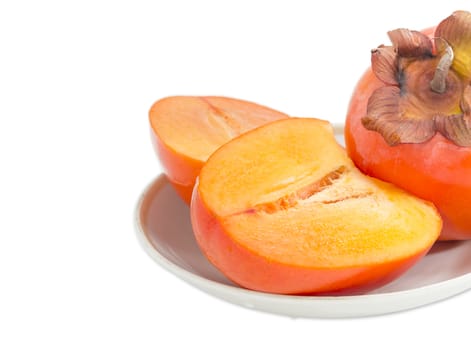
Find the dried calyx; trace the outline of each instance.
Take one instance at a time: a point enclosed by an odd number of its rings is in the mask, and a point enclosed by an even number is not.
[[[438,132],[458,146],[471,147],[471,13],[464,11],[457,11],[437,25],[433,39],[420,32],[406,29],[398,29],[388,33],[392,46],[380,46],[372,51],[372,69],[377,78],[385,84],[373,92],[368,102],[367,115],[362,118],[362,124],[366,128],[380,133],[388,144],[392,146],[404,143],[419,143],[426,142]]]

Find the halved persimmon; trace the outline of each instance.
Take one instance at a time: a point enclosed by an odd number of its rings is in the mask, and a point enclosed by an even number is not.
[[[286,294],[347,293],[365,291],[385,284],[404,272],[426,253],[436,240],[441,230],[441,219],[433,205],[415,197],[392,185],[367,176],[358,170],[334,137],[333,130],[328,122],[310,118],[291,118],[273,122],[243,134],[225,144],[212,154],[201,170],[191,201],[191,219],[197,241],[207,258],[229,278],[243,287],[260,291]]]
[[[289,118],[287,114],[247,101],[225,97],[207,96],[172,96],[160,100],[154,103],[149,112],[153,144],[167,176],[182,198],[189,204],[195,181],[203,164],[214,151],[229,140],[249,130],[275,120]]]

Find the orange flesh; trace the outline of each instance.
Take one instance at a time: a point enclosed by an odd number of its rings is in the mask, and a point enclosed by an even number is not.
[[[206,97],[179,96],[165,98],[158,101],[152,106],[149,115],[154,145],[167,175],[184,199],[189,202],[195,180],[203,164],[214,151],[222,145],[240,134],[271,121],[289,117],[285,114],[251,102],[231,98],[210,96]]]
[[[343,148],[336,143],[331,127],[327,122],[314,119],[292,118],[288,120],[274,122],[240,136],[222,147],[212,155],[201,171],[192,208],[192,218],[196,237],[207,257],[233,280],[254,289],[292,293],[317,292],[371,282],[399,271],[428,250],[437,238],[441,228],[441,221],[434,207],[390,185],[364,175],[357,170]],[[258,273],[254,268],[276,276],[274,280],[288,287],[265,285],[253,275]],[[306,271],[315,273],[316,277],[307,285]],[[255,259],[249,271],[240,268],[251,259]],[[228,262],[235,253],[223,254],[239,250],[239,260]],[[299,278],[289,283],[282,280],[293,278],[297,273]],[[363,277],[353,278],[360,270]],[[218,246],[217,241],[226,241],[223,246]]]

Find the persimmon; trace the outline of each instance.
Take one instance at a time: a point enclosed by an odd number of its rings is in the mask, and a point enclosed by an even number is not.
[[[194,234],[202,251],[213,264],[232,281],[246,288],[265,292],[287,294],[340,294],[364,291],[383,285],[400,275],[426,254],[437,238],[441,229],[441,220],[434,206],[392,185],[367,176],[359,171],[347,155],[345,149],[336,142],[331,124],[323,120],[295,117],[272,122],[238,136],[222,146],[211,155],[202,168],[194,189],[190,210]]]
[[[203,164],[214,151],[232,138],[253,128],[278,119],[288,118],[287,114],[247,101],[225,97],[211,96],[172,96],[158,100],[153,104],[149,113],[152,141],[165,173],[174,187],[185,202],[189,203],[195,181]]]
[[[437,26],[422,32],[405,29],[397,29],[388,33],[393,46],[380,46],[372,51],[371,66],[360,79],[352,95],[346,119],[345,137],[348,154],[359,168],[367,174],[395,184],[417,196],[434,203],[443,219],[443,228],[439,240],[459,240],[471,238],[471,26],[471,13],[464,11],[456,11]]]

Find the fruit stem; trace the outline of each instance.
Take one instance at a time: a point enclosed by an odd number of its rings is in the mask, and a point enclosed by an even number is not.
[[[430,83],[430,86],[433,91],[440,94],[445,92],[446,88],[446,78],[449,70],[452,64],[454,57],[454,53],[452,48],[449,44],[445,42],[446,46],[445,51],[438,64],[436,68],[434,76]]]

